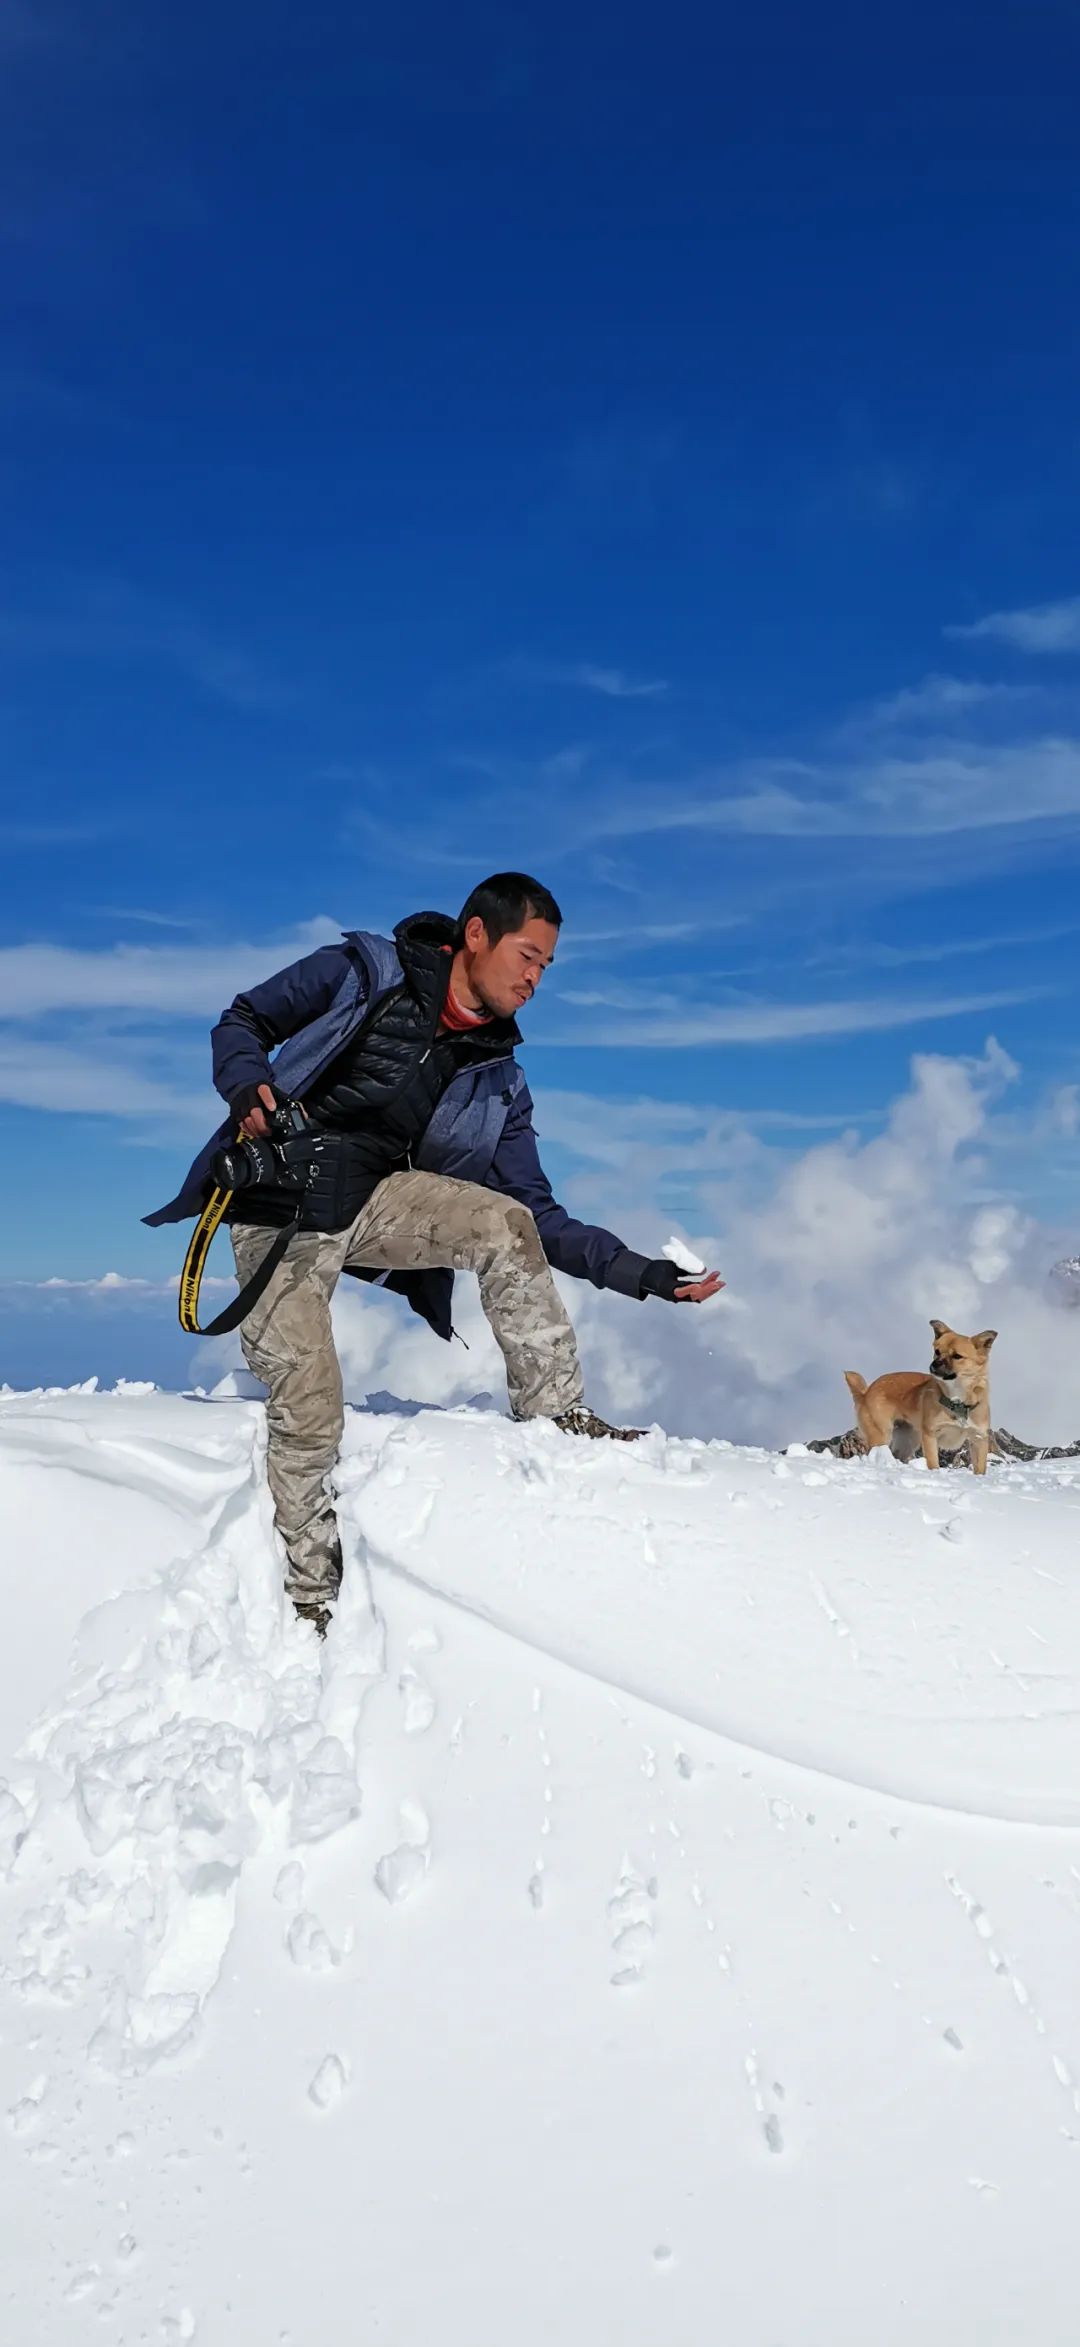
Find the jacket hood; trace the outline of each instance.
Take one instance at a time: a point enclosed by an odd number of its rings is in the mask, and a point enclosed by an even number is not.
[[[404,919],[396,925],[393,933],[400,955],[403,947],[406,951],[426,948],[430,951],[452,949],[457,925],[451,917],[434,911],[421,911]]]

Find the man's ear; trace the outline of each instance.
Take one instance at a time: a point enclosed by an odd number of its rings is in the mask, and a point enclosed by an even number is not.
[[[939,1337],[949,1332],[949,1324],[937,1319],[931,1319],[929,1324],[935,1336]]]
[[[989,1329],[982,1332],[973,1337],[972,1341],[975,1346],[984,1353],[988,1352],[994,1343],[998,1334],[997,1330]]]

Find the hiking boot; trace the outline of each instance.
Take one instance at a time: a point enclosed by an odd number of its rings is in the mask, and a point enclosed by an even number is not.
[[[619,1428],[611,1426],[583,1403],[555,1417],[553,1422],[563,1433],[595,1439],[609,1438],[619,1441],[631,1441],[641,1438],[647,1430],[634,1428]]]
[[[308,1603],[294,1601],[294,1610],[298,1619],[303,1622],[309,1622],[313,1624],[320,1639],[325,1639],[330,1621],[332,1617],[330,1607],[316,1602]]]

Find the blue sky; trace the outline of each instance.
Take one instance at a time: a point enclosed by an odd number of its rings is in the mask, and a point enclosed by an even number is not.
[[[531,1019],[527,1060],[552,1171],[567,1196],[604,1216],[602,1129],[656,1139],[638,1210],[722,1231],[724,1184],[738,1151],[785,1157],[848,1123],[866,1135],[903,1088],[912,1053],[979,1054],[992,1033],[1017,1063],[1001,1190],[1067,1232],[1075,1201],[1080,812],[1080,352],[1076,340],[1079,21],[1070,7],[865,13],[800,7],[358,11],[346,6],[9,3],[0,26],[0,496],[0,849],[0,1247],[12,1302],[9,1377],[82,1374],[128,1341],[37,1281],[169,1277],[179,1244],[138,1222],[171,1189],[209,1117],[207,1027],[231,993],[343,925],[384,925],[426,903],[455,909],[475,876],[507,862],[538,869],[565,904],[565,945]],[[131,1365],[181,1374],[155,1298],[139,1294]]]

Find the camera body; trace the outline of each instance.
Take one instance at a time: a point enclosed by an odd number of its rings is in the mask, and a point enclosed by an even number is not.
[[[270,1188],[301,1193],[307,1188],[311,1174],[313,1154],[311,1127],[296,1102],[281,1099],[272,1115],[267,1113],[268,1137],[251,1139],[241,1137],[220,1146],[211,1162],[211,1176],[217,1188],[236,1192]]]

